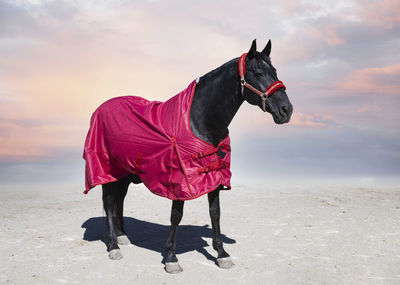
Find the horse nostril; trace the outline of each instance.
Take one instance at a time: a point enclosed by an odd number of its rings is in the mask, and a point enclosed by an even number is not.
[[[289,109],[287,105],[283,105],[280,110],[280,113],[281,115],[286,117],[288,115],[289,111]]]

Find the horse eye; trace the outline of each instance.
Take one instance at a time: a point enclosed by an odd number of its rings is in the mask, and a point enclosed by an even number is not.
[[[255,71],[254,74],[256,77],[260,77],[263,76],[263,72],[258,70],[259,71]]]

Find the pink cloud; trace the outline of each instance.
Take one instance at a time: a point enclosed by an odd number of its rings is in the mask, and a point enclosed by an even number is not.
[[[15,160],[26,159],[33,159],[45,156],[53,156],[55,149],[61,149],[66,150],[80,147],[83,143],[83,132],[79,126],[75,125],[72,126],[64,125],[60,128],[60,122],[32,123],[22,122],[10,120],[6,121],[2,120],[0,123],[0,160],[11,158]]]
[[[325,25],[313,26],[307,27],[307,31],[303,31],[303,36],[310,39],[314,42],[316,41],[314,40],[321,40],[330,46],[334,46],[342,44],[346,43],[345,42],[345,40],[339,36],[336,30],[338,28],[333,24],[323,24]]]
[[[298,31],[294,34],[289,33],[281,39],[277,41],[279,48],[279,53],[277,52],[273,54],[273,60],[277,59],[276,63],[292,63],[298,60],[312,60],[315,55],[314,52],[320,45],[326,46],[336,46],[345,44],[346,40],[340,36],[335,25],[328,24],[317,26],[308,26],[304,29]]]
[[[382,27],[386,29],[392,29],[400,25],[400,6],[398,0],[387,0],[375,1],[357,0],[361,10],[361,16],[364,21],[368,24],[373,26]]]
[[[0,122],[0,129],[1,133],[0,138],[0,159],[12,157],[23,157],[21,158],[30,157],[37,157],[43,155],[43,151],[35,146],[36,145],[27,142],[27,137],[30,137],[31,133],[26,131],[26,128],[17,125],[9,122]]]
[[[307,114],[299,112],[294,112],[291,119],[290,124],[292,126],[299,127],[320,128],[327,127],[329,122],[332,122],[335,118],[331,115],[325,114],[313,113]]]
[[[244,33],[234,33],[243,29],[230,14],[215,24],[211,19],[219,19],[220,13],[217,8],[210,17],[208,6],[192,8],[192,12],[177,16],[180,10],[174,9],[164,12],[169,5],[160,3],[155,14],[153,4],[145,4],[98,15],[96,10],[83,12],[72,21],[61,21],[56,25],[43,21],[36,27],[43,27],[44,31],[29,30],[26,42],[23,37],[17,40],[3,41],[0,47],[7,56],[0,57],[0,65],[6,72],[1,75],[2,91],[13,97],[14,104],[0,103],[0,157],[34,157],[50,155],[55,148],[81,148],[88,126],[90,115],[98,105],[111,97],[130,94],[142,96],[151,99],[164,100],[180,91],[190,81],[246,50],[248,46],[242,43],[258,32],[246,28]],[[293,33],[281,33],[273,39],[273,61],[292,63],[299,59],[313,58],[317,46],[324,42],[324,47],[345,44],[334,23],[324,23],[319,26],[300,20],[291,22],[293,16],[315,15],[321,8],[316,3],[305,5],[302,1],[284,1],[282,13],[293,28]],[[340,83],[341,88],[357,91],[383,90],[394,93],[400,83],[384,84],[381,78],[400,76],[399,64],[382,68],[356,70]],[[384,0],[382,6],[360,0],[364,17],[374,25],[381,25],[381,18],[386,28],[400,21],[399,10],[394,1]],[[299,127],[326,128],[334,118],[328,115],[298,113],[293,114],[291,125]],[[259,112],[252,110],[249,116],[259,123],[249,128],[248,117],[243,119],[242,130],[258,132],[263,125],[273,126],[272,119]],[[375,107],[370,105],[359,108],[358,113],[373,111]],[[312,81],[301,81],[297,86],[308,86]],[[37,120],[44,124],[32,125],[28,122]],[[265,34],[265,26],[261,24],[259,32]],[[207,12],[208,18],[192,16],[205,15],[201,9]],[[185,27],[181,26],[182,16],[186,18]],[[375,8],[379,17],[372,17]],[[273,36],[275,31],[272,26],[270,32]],[[232,7],[231,15],[237,15]],[[166,21],[170,26],[165,29]],[[246,6],[239,5],[239,10]],[[18,120],[25,122],[19,125]]]
[[[387,65],[389,66],[371,68],[359,69],[355,70],[348,75],[343,81],[337,83],[337,86],[341,89],[352,92],[357,93],[366,93],[364,92],[392,95],[399,95],[400,85],[400,81],[398,80],[400,77],[400,64]]]
[[[364,106],[356,110],[354,110],[358,113],[373,112],[377,112],[382,110],[382,109],[379,105],[375,104],[368,104]],[[353,110],[349,111],[352,112],[353,112]]]
[[[287,0],[282,2],[281,10],[281,14],[285,16],[289,16],[289,17],[293,16],[298,12],[300,4],[299,1],[295,0]]]
[[[324,31],[322,34],[322,36],[324,40],[329,46],[333,46],[340,45],[345,43],[345,40],[338,35],[334,27],[332,26],[329,26],[325,27]]]

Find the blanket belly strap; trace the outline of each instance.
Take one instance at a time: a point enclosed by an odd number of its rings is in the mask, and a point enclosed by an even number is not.
[[[221,161],[219,158],[218,160],[205,167],[200,167],[199,166],[198,171],[201,175],[201,173],[207,173],[211,171],[215,171],[229,167],[230,167],[230,163]]]
[[[192,158],[193,160],[197,160],[198,159],[215,153],[218,152],[219,148],[212,148],[210,149],[209,149],[203,152],[199,152],[194,154],[192,154]]]
[[[143,170],[141,169],[142,165],[142,161],[143,155],[140,151],[137,155],[136,159],[134,160],[135,164],[135,171],[137,175],[143,173]]]
[[[203,157],[208,156],[212,154],[216,153],[221,150],[221,151],[223,150],[230,151],[230,146],[226,144],[222,144],[221,146],[215,148],[211,148],[206,150],[205,151],[192,154],[192,159],[195,160],[199,159]]]

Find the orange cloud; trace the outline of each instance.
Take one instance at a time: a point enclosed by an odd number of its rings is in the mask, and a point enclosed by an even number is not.
[[[342,81],[337,84],[338,87],[346,91],[357,93],[366,93],[364,92],[372,93],[394,95],[400,95],[400,80],[399,82],[400,74],[400,64],[394,64],[383,67],[360,69],[358,69],[352,72]]]
[[[5,40],[0,43],[0,53],[5,52],[8,56],[0,56],[0,72],[8,70],[0,75],[1,84],[0,101],[0,159],[9,157],[32,158],[44,156],[51,156],[55,149],[82,148],[91,113],[103,102],[113,97],[127,95],[135,95],[144,97],[150,100],[166,100],[187,86],[190,81],[241,53],[236,51],[238,43],[233,39],[210,30],[203,25],[190,20],[183,29],[179,20],[169,21],[169,28],[165,27],[166,18],[173,18],[170,13],[159,15],[149,12],[150,6],[132,9],[123,9],[113,13],[98,13],[94,10],[88,11],[79,6],[79,17],[75,16],[73,21],[66,19],[53,19],[55,14],[41,10],[47,17],[35,17],[29,14],[32,9],[23,9],[25,18],[34,19],[36,23],[28,33],[23,28],[17,36],[18,40]],[[198,53],[194,56],[192,46],[196,46]],[[30,122],[41,122],[34,125]]]
[[[311,59],[316,47],[322,42],[332,46],[345,44],[334,24],[314,25],[292,20],[291,16],[315,15],[315,9],[321,10],[317,4],[305,5],[299,1],[284,1],[283,17],[288,25],[293,27],[293,33],[283,33],[274,26],[269,31],[257,21],[238,24],[235,14],[248,6],[239,4],[224,14],[226,7],[222,4],[210,11],[208,4],[188,5],[189,12],[181,13],[182,3],[146,2],[107,8],[92,4],[81,7],[60,0],[60,9],[55,11],[41,8],[41,4],[22,9],[22,14],[15,15],[8,13],[9,33],[0,44],[0,75],[1,85],[0,100],[4,93],[10,102],[0,101],[0,158],[9,157],[31,157],[50,156],[55,149],[81,148],[89,123],[90,115],[99,104],[112,97],[131,94],[145,97],[152,100],[165,100],[180,91],[192,80],[247,50],[250,43],[247,39],[257,33],[276,35],[273,39],[273,61],[278,64],[283,61],[291,63],[299,59]],[[398,70],[392,66],[384,70],[378,69],[358,70],[350,74],[341,86],[351,90],[370,89],[375,86],[370,81],[377,76],[399,76]],[[253,109],[247,112],[246,118],[236,118],[239,128],[244,132],[259,132],[262,128],[275,126],[270,115]],[[332,118],[326,115],[295,113],[290,125],[304,127],[326,127]],[[396,23],[400,19],[393,1],[383,0],[383,7],[367,6],[364,14],[370,18],[369,11],[375,8],[387,23]],[[386,85],[379,81],[381,88],[383,84],[392,90],[400,84]],[[244,15],[251,15],[253,10],[243,10]],[[69,5],[76,11],[69,15]],[[257,123],[249,127],[248,121]],[[378,17],[374,24],[379,25]],[[65,15],[58,19],[56,15]]]
[[[79,147],[83,145],[84,133],[78,125],[70,125],[65,124],[61,126],[60,122],[31,123],[23,121],[2,121],[0,124],[0,160],[9,158],[16,159],[32,159],[44,156],[51,156],[56,155],[56,149],[63,149],[64,151]]]

